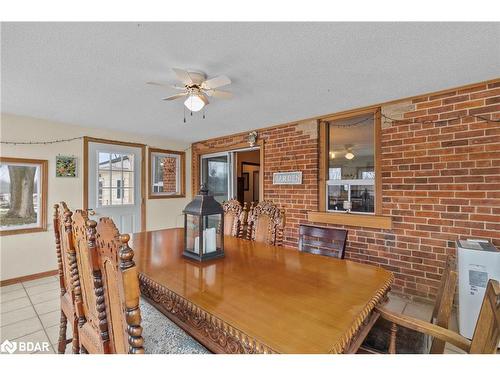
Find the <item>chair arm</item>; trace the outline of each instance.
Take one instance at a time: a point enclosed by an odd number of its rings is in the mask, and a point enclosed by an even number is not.
[[[464,337],[448,329],[411,317],[390,311],[382,307],[375,307],[375,311],[379,312],[381,317],[391,322],[415,331],[423,333],[447,342],[469,353],[471,341]]]

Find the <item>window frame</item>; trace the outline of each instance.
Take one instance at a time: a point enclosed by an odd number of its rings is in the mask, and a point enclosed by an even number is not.
[[[373,186],[375,199],[374,204],[374,211],[372,212],[351,211],[350,214],[373,215],[377,215],[377,193],[376,182],[378,173],[377,168],[377,143],[376,136],[377,120],[381,118],[378,115],[379,111],[377,109],[370,111],[361,111],[358,113],[352,113],[346,116],[333,117],[323,121],[325,124],[326,129],[325,136],[327,156],[328,159],[326,163],[327,167],[326,173],[325,202],[325,212],[342,213],[347,213],[347,211],[339,210],[328,210],[328,186],[337,186],[348,185],[348,201],[351,201],[351,186],[356,185],[363,186],[361,185]],[[373,115],[374,123],[373,121],[374,143],[374,154],[373,156],[375,179],[344,179],[334,180],[330,179],[329,172],[330,168],[329,166],[330,144],[329,145],[330,136],[329,122],[345,119],[353,117],[368,116]],[[356,173],[358,176],[358,171]]]
[[[4,157],[0,157],[0,163],[4,164],[32,164],[40,168],[39,182],[40,188],[39,195],[40,193],[40,205],[39,210],[40,220],[40,224],[34,227],[13,229],[0,230],[0,236],[3,236],[19,234],[47,231],[47,213],[48,191],[48,160],[18,158]]]
[[[381,142],[381,132],[382,128],[381,119],[381,106],[376,106],[359,110],[348,111],[319,120],[319,181],[318,212],[308,212],[308,219],[312,222],[318,222],[331,224],[348,225],[352,225],[384,229],[392,229],[392,222],[391,218],[382,214],[382,178],[381,173],[382,168],[381,155],[382,151]],[[374,213],[350,212],[337,212],[327,211],[327,188],[329,161],[329,151],[328,122],[364,115],[369,115],[373,114],[375,119],[374,128],[374,162],[375,178],[374,185],[375,203]]]
[[[185,151],[179,151],[155,148],[148,147],[148,199],[160,199],[181,198],[185,198],[185,185],[186,187],[185,174],[186,163],[185,160]],[[154,183],[153,179],[154,175],[153,166],[153,154],[165,154],[165,156],[171,155],[175,155],[179,156],[179,170],[177,171],[177,175],[179,187],[179,194],[172,194],[154,191]]]

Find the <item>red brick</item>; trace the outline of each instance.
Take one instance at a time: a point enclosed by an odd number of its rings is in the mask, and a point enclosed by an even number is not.
[[[492,98],[486,99],[485,104],[488,105],[499,103],[500,103],[500,96],[496,96],[498,97],[494,97]]]
[[[434,100],[438,99],[451,97],[456,95],[458,93],[455,91],[447,91],[449,92],[445,92],[438,94],[433,95],[429,97],[429,100]],[[445,104],[447,103],[442,102]]]
[[[471,100],[476,99],[485,98],[495,96],[499,96],[500,94],[500,88],[496,89],[481,92],[470,94],[470,98]]]
[[[468,108],[479,107],[483,105],[484,105],[484,100],[480,99],[477,100],[460,103],[455,104],[454,109],[456,110]]]
[[[463,146],[468,145],[468,140],[464,139],[465,140],[461,140],[449,141],[441,142],[441,147],[452,147]]]
[[[500,81],[487,84],[478,84],[463,90],[452,90],[439,94],[414,98],[415,110],[402,114],[406,120],[396,122],[382,131],[382,214],[392,217],[393,229],[387,230],[353,227],[345,227],[349,233],[345,259],[381,266],[395,273],[394,290],[411,294],[416,298],[432,300],[448,253],[453,253],[455,239],[472,236],[487,239],[500,245],[500,124],[489,119],[500,119]],[[298,225],[307,222],[307,212],[318,209],[318,138],[299,130],[297,124],[259,130],[259,136],[265,140],[264,197],[276,203],[286,211],[285,245],[297,247]],[[296,168],[303,171],[304,184],[300,186],[272,186],[272,172]],[[196,150],[223,146],[246,141],[245,134],[207,141],[203,147],[199,144],[193,145],[193,168],[199,168],[196,161]],[[296,166],[282,159],[293,153]],[[486,118],[480,121],[475,115]]]
[[[500,104],[498,104],[496,105],[485,106],[478,108],[470,109],[469,112],[470,115],[477,115],[487,113],[497,112],[500,111]]]
[[[477,215],[471,214],[470,216],[470,220],[476,221],[489,222],[494,222],[499,223],[500,221],[500,216],[496,215]]]
[[[404,118],[411,118],[419,116],[426,115],[427,114],[427,110],[418,110],[416,111],[408,112],[404,114]]]
[[[482,84],[480,85],[479,85],[462,89],[458,91],[458,94],[470,93],[473,92],[482,91],[487,89],[487,85],[486,84]]]
[[[433,107],[439,106],[443,103],[442,102],[441,100],[433,100],[435,101],[427,102],[422,102],[418,104],[417,105],[417,110]]]
[[[442,113],[439,117],[441,119],[447,119],[450,121],[449,119],[453,119],[461,117],[467,115],[467,110],[458,110],[458,111]]]

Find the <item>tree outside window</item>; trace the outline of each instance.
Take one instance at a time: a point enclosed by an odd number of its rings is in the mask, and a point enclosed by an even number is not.
[[[23,233],[46,230],[47,176],[47,160],[42,160],[7,158],[0,158],[0,235]]]

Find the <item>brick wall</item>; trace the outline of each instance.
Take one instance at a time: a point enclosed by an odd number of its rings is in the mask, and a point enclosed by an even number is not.
[[[349,231],[346,258],[361,262],[379,265],[395,273],[394,290],[423,299],[434,299],[446,256],[455,251],[454,241],[459,238],[485,238],[500,246],[500,123],[491,123],[469,115],[478,115],[491,119],[500,119],[500,81],[420,97],[383,106],[382,137],[382,214],[393,217],[393,230],[384,230],[356,227],[346,227]],[[285,245],[297,246],[298,224],[307,222],[307,212],[318,210],[319,146],[317,121],[311,121],[260,130],[258,135],[265,140],[264,155],[264,199],[273,201],[286,211]],[[198,168],[199,151],[224,147],[245,141],[244,133],[193,144],[193,168]],[[298,186],[272,186],[272,172],[298,170],[303,171],[303,184]]]
[[[177,189],[176,175],[177,161],[175,157],[165,157],[163,160],[163,192],[169,192],[176,193]]]

